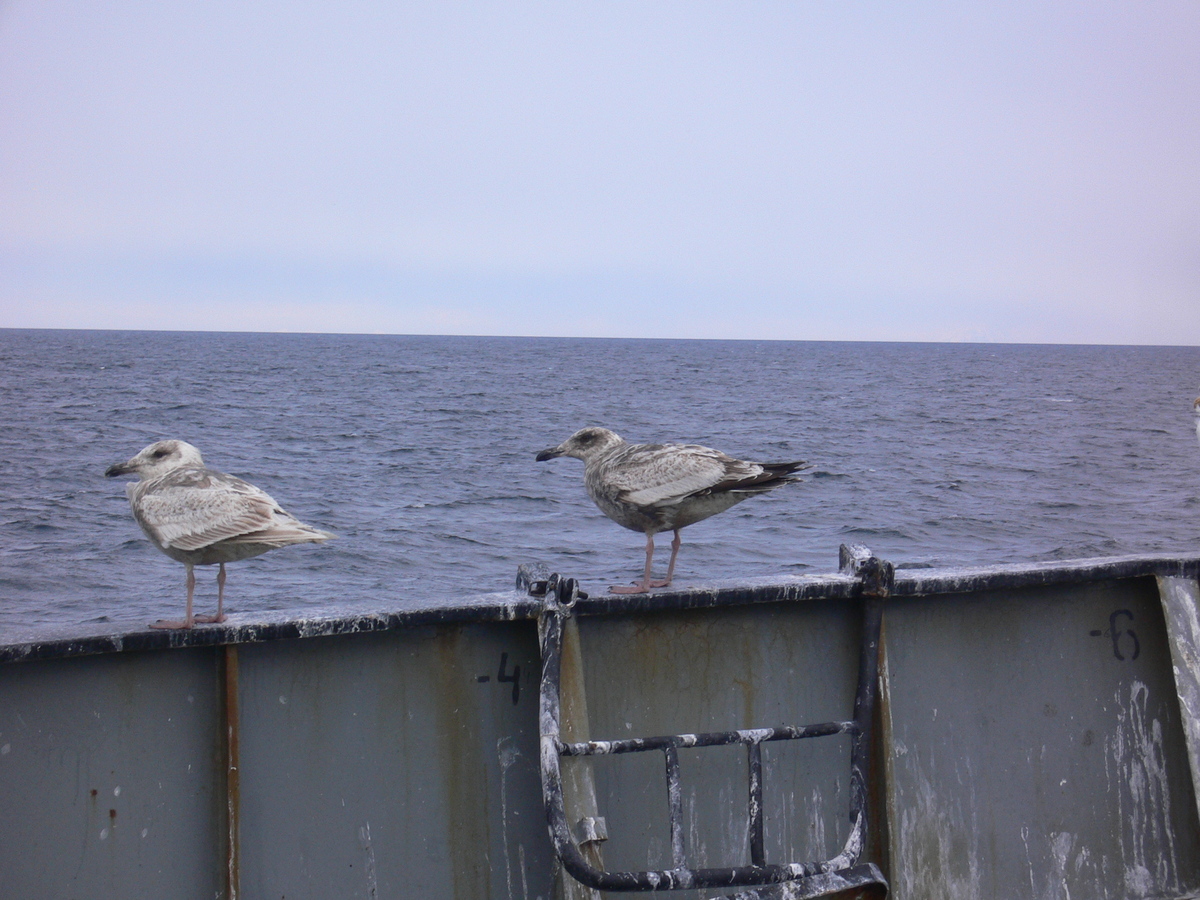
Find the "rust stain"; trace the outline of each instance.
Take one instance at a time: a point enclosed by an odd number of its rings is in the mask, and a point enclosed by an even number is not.
[[[617,690],[620,684],[633,702],[620,711],[618,726],[631,733],[656,733],[752,728],[810,716],[813,711],[795,706],[793,697],[765,686],[778,684],[782,678],[800,677],[811,665],[797,654],[808,626],[808,616],[757,608],[744,610],[693,610],[614,618],[608,621],[586,620],[584,660],[591,680]],[[853,671],[848,670],[843,691],[847,704],[853,702]],[[672,697],[669,708],[659,708],[647,698]],[[618,673],[604,659],[621,659]],[[840,639],[844,626],[831,639]],[[842,714],[831,709],[830,719]]]
[[[481,710],[476,707],[480,693],[474,690],[475,660],[468,650],[481,642],[468,640],[463,626],[440,630],[432,637],[437,663],[431,686],[437,699],[434,705],[438,718],[437,746],[429,749],[440,760],[436,770],[442,779],[442,791],[446,801],[446,820],[448,831],[445,838],[451,861],[452,897],[461,898],[488,896],[490,888],[490,872],[487,849],[490,845],[488,824],[492,817],[488,802],[487,769],[479,737]]]
[[[239,695],[239,661],[237,645],[227,645],[224,649],[224,715],[225,733],[227,854],[226,859],[226,895],[229,900],[236,900],[240,892],[240,718]]]

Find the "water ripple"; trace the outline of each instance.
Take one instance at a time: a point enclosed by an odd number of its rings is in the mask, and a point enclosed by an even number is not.
[[[1200,455],[1191,408],[1200,376],[1200,349],[1152,348],[145,333],[0,330],[0,413],[0,632],[65,621],[139,623],[181,611],[183,568],[154,551],[132,521],[121,485],[103,478],[104,467],[167,435],[199,445],[211,465],[261,484],[298,517],[339,534],[329,545],[285,549],[229,568],[228,603],[235,611],[376,609],[509,588],[519,562],[540,561],[595,588],[633,578],[641,566],[643,538],[606,520],[586,498],[577,461],[534,462],[533,455],[586,424],[605,424],[633,440],[702,442],[750,458],[810,460],[805,482],[686,529],[677,577],[681,586],[716,579],[835,569],[839,543],[860,540],[901,566],[995,563],[1139,552],[1192,552],[1200,493]],[[216,602],[213,572],[198,572],[198,603]]]

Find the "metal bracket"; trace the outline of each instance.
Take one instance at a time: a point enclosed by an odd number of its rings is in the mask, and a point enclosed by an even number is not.
[[[861,888],[885,897],[888,885],[874,863],[856,864],[867,841],[867,771],[870,747],[870,732],[878,674],[878,651],[883,597],[890,593],[891,564],[874,559],[867,550],[855,570],[863,579],[864,614],[858,686],[853,720],[807,725],[603,741],[564,742],[561,737],[559,685],[564,621],[580,595],[576,581],[551,574],[545,580],[528,578],[529,590],[545,597],[539,620],[539,638],[543,667],[539,706],[541,778],[550,837],[563,868],[584,885],[602,891],[652,891],[707,888],[773,886],[737,896],[741,900],[799,900]],[[630,872],[607,872],[590,864],[576,842],[565,811],[560,758],[650,751],[663,752],[666,775],[673,868]],[[850,832],[839,854],[830,859],[802,863],[770,864],[765,860],[761,745],[766,742],[804,739],[851,734]],[[748,801],[751,863],[725,868],[690,868],[686,859],[678,749],[733,744],[746,746],[749,772]]]

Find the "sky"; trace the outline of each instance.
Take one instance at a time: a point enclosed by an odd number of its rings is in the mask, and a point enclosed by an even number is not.
[[[0,0],[0,327],[766,339],[1200,344],[1200,3],[1187,2],[837,2],[373,3]]]

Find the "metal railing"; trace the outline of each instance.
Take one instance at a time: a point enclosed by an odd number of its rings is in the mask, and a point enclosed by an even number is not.
[[[776,885],[770,889],[737,895],[745,900],[768,897],[795,900],[873,886],[881,897],[888,888],[878,868],[872,863],[857,864],[866,842],[868,825],[867,778],[878,673],[878,657],[883,601],[890,591],[893,568],[861,548],[842,547],[842,569],[859,577],[863,604],[862,636],[854,716],[851,720],[818,724],[601,741],[563,742],[560,689],[564,623],[580,595],[576,581],[553,575],[530,586],[530,592],[545,599],[539,619],[539,635],[543,668],[539,706],[541,778],[550,836],[560,863],[575,879],[593,889],[609,891],[651,891]],[[603,821],[589,818],[578,823],[581,840],[577,842],[566,809],[559,759],[657,751],[663,752],[673,868],[641,871],[607,871],[588,861],[579,844],[604,839],[607,831]],[[762,744],[848,734],[852,739],[850,785],[850,832],[839,853],[828,860],[769,864],[765,855],[762,761]],[[748,775],[747,804],[750,864],[718,868],[694,868],[688,865],[678,753],[680,749],[735,745],[746,746]]]

